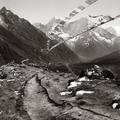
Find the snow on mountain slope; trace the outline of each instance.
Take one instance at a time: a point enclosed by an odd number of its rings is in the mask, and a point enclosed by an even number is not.
[[[90,19],[86,18],[81,18],[75,21],[69,22],[69,23],[67,22],[62,26],[61,27],[56,25],[57,29],[53,27],[52,26],[52,31],[53,37],[53,39],[55,35],[58,36],[58,42],[60,37],[61,39],[65,40],[69,40],[66,43],[68,46],[70,48],[79,56],[84,58],[86,62],[87,61],[92,60],[97,58],[108,54],[116,50],[115,46],[114,48],[113,45],[113,41],[116,36],[112,34],[106,30],[101,27],[99,27],[95,29],[90,31],[83,34],[78,35],[77,37],[73,37],[71,40],[70,37],[75,36],[78,34],[83,32],[87,30],[90,26],[94,26],[95,23]]]

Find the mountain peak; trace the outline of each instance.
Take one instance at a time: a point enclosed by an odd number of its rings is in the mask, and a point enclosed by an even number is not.
[[[1,8],[0,11],[0,12],[4,12],[3,13],[7,10],[5,6]]]
[[[6,7],[4,7],[0,9],[0,20],[1,18],[4,23],[5,25],[6,23],[9,27],[9,25],[18,23],[22,20],[24,20],[20,18],[15,14],[11,11],[6,9]]]
[[[0,10],[0,14],[2,15],[6,15],[11,13],[12,15],[13,13],[11,11],[6,9],[6,7],[2,7]]]

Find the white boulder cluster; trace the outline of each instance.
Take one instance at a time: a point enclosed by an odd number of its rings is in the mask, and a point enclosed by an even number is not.
[[[78,86],[82,84],[84,82],[91,81],[93,81],[89,79],[85,76],[86,77],[82,77],[75,81],[70,82],[70,85],[66,88],[69,89],[73,89]],[[75,93],[76,97],[78,95],[90,94],[93,94],[95,92],[93,91],[83,90],[80,90],[76,91],[76,95]],[[71,95],[72,93],[72,91],[63,91],[65,92],[60,92],[60,95],[64,96],[67,95]]]
[[[88,88],[94,84],[93,81],[96,81],[95,83],[96,85],[97,79],[98,81],[114,79],[114,77],[113,73],[108,70],[104,69],[103,70],[100,66],[96,65],[93,65],[95,66],[87,69],[86,70],[85,72],[84,70],[84,75],[80,76],[81,77],[76,80],[73,80],[69,81],[69,83],[67,87],[67,90],[65,91],[60,92],[60,95],[64,96],[67,95],[77,95],[75,96],[80,95],[88,94],[92,94],[96,91],[91,91],[90,89],[90,91],[83,88],[85,86],[87,88]],[[116,103],[115,105],[114,103],[113,108],[118,105]]]

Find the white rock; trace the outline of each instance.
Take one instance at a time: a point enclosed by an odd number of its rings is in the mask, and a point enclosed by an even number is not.
[[[106,78],[106,80],[109,80],[109,78]]]
[[[14,91],[15,94],[18,95],[20,94],[19,91]]]
[[[118,103],[113,103],[112,108],[115,109],[117,107]]]
[[[15,81],[15,79],[9,79],[11,80],[7,80],[7,82]]]
[[[82,83],[81,82],[77,82],[77,85],[81,85]]]
[[[76,87],[77,86],[77,82],[71,82],[69,86],[67,87],[69,88]]]
[[[82,84],[81,83],[81,82],[74,81],[73,83],[72,81],[68,87],[68,88],[72,88],[75,87]]]
[[[0,79],[0,83],[1,82],[5,80]]]
[[[92,71],[88,71],[88,73],[87,73],[89,76],[93,74],[93,72]]]
[[[4,111],[0,111],[0,114],[4,113],[2,112]]]
[[[83,78],[79,78],[77,81],[81,82],[86,81],[91,81],[86,77],[81,77]]]
[[[62,96],[71,94],[73,92],[66,91],[65,92],[61,92],[60,95],[62,95]]]
[[[89,94],[93,94],[94,92],[95,91],[91,91],[79,90],[81,91],[77,91],[76,94],[76,95],[80,95]]]

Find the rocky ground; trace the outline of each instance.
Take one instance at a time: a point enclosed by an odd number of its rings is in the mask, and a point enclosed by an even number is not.
[[[70,73],[59,72],[59,71],[56,72],[45,70],[41,68],[37,68],[32,66],[15,64],[16,63],[9,63],[11,64],[3,65],[0,69],[1,73],[0,74],[0,91],[1,89],[0,96],[0,120],[120,120],[120,113],[119,109],[120,103],[120,90],[119,86],[115,83],[113,79],[89,79],[86,77],[79,78]]]

